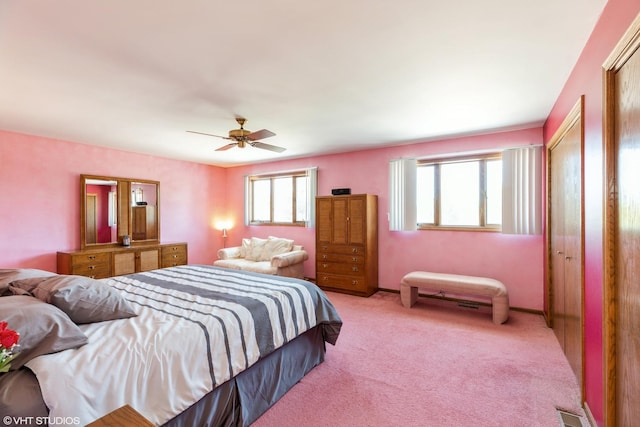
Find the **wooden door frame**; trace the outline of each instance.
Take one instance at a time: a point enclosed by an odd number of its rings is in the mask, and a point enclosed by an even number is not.
[[[546,216],[545,235],[546,269],[545,294],[547,298],[547,304],[545,311],[548,326],[553,327],[553,305],[552,273],[551,269],[553,256],[551,248],[551,215],[553,207],[551,201],[552,189],[551,158],[551,151],[562,142],[567,133],[571,130],[578,120],[580,120],[580,225],[580,281],[581,295],[580,308],[581,318],[580,322],[581,336],[581,347],[580,352],[582,361],[581,366],[581,403],[584,404],[585,394],[585,366],[584,323],[585,265],[584,261],[585,251],[585,223],[584,196],[584,114],[585,96],[581,95],[552,137],[546,145],[546,186]]]
[[[617,398],[616,394],[617,378],[617,305],[616,261],[618,185],[617,177],[615,118],[617,99],[615,95],[615,75],[640,47],[640,16],[639,14],[603,64],[603,117],[604,193],[603,207],[604,229],[603,241],[604,275],[603,300],[604,389],[604,406],[605,426],[616,426]]]

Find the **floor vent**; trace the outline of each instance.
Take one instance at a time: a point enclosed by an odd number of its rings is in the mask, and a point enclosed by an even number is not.
[[[457,306],[467,308],[477,309],[479,308],[479,304],[474,302],[468,301],[460,301]]]
[[[557,412],[560,419],[560,427],[588,427],[588,423],[586,423],[582,417],[562,410],[558,409],[557,408]]]

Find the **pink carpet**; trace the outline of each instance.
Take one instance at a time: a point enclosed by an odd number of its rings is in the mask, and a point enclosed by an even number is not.
[[[421,298],[413,308],[407,309],[401,305],[399,294],[380,292],[371,297],[364,298],[334,293],[327,293],[345,322],[336,346],[327,345],[326,361],[314,369],[268,411],[254,423],[252,427],[320,426],[560,426],[556,408],[584,416],[580,406],[579,387],[551,329],[547,328],[542,317],[533,314],[511,311],[509,320],[501,326],[492,323],[489,307],[463,308],[452,302]]]

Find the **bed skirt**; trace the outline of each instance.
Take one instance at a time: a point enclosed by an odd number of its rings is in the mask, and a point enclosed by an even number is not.
[[[167,427],[226,426],[248,426],[264,413],[313,368],[324,361],[325,347],[321,326],[317,325],[257,362],[250,368],[210,392],[189,408],[163,425]],[[36,417],[47,417],[48,412],[41,395],[36,376],[26,368],[0,376],[0,413],[12,415],[12,420],[6,426],[23,426],[36,425],[35,421]],[[23,422],[15,424],[13,420],[18,421],[21,416]],[[41,426],[46,424],[36,423]]]
[[[245,371],[213,390],[189,408],[165,424],[164,427],[223,426],[249,426],[274,404],[312,369],[324,361],[326,349],[321,327],[316,326],[254,364],[251,368]]]

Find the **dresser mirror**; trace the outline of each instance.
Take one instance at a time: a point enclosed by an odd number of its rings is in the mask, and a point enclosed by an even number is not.
[[[81,175],[80,183],[81,217],[80,225],[81,243],[81,249],[96,247],[115,246],[126,244],[127,236],[132,244],[139,243],[159,243],[160,234],[159,221],[159,196],[160,186],[158,181],[100,176],[88,175]]]

